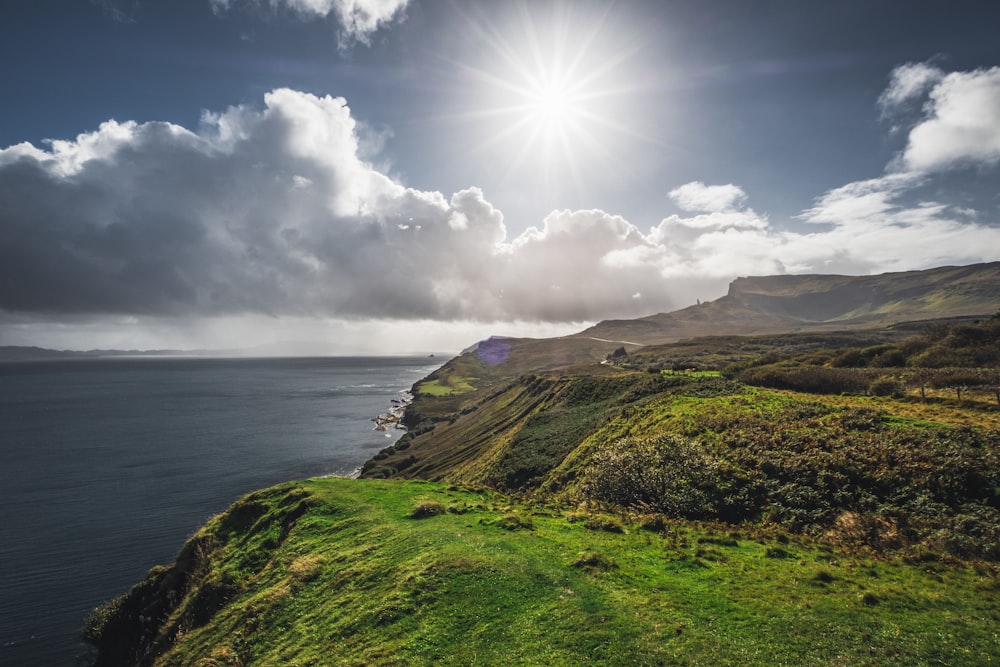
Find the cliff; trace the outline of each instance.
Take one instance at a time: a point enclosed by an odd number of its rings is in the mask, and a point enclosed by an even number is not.
[[[156,568],[129,592],[93,614],[86,630],[99,667],[126,665],[508,665],[513,664],[698,665],[986,663],[1000,648],[995,631],[1000,605],[1000,412],[1000,355],[1000,320],[860,327],[862,321],[883,323],[893,312],[947,317],[996,305],[998,264],[852,279],[835,276],[741,278],[721,300],[639,324],[639,330],[717,332],[726,326],[784,331],[760,336],[718,336],[643,347],[583,335],[547,340],[492,338],[471,347],[413,386],[414,399],[402,419],[410,431],[363,466],[362,480],[322,479],[290,483],[249,495],[210,521],[184,546],[174,564]],[[811,322],[809,333],[787,333]]]
[[[926,663],[933,659],[983,664],[996,652],[995,619],[998,597],[995,581],[968,568],[943,567],[929,562],[909,564],[852,556],[809,539],[791,539],[773,532],[670,522],[650,516],[636,521],[605,513],[516,500],[493,492],[422,482],[323,479],[284,485],[245,497],[199,532],[171,566],[155,569],[129,593],[94,614],[87,632],[97,648],[96,666],[404,665],[429,666],[507,665],[820,664],[834,659],[845,664]]]

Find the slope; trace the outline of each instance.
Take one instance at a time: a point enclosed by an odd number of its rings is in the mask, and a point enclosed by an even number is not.
[[[668,523],[639,523],[542,504],[521,504],[499,494],[423,482],[322,479],[284,485],[246,496],[194,536],[172,566],[153,569],[146,580],[92,617],[87,633],[98,649],[96,665],[233,665],[436,665],[565,665],[984,664],[1000,650],[996,632],[1000,594],[995,575],[969,567],[940,567],[935,563],[878,560],[764,532],[720,532],[719,527]]]
[[[732,282],[727,295],[717,300],[675,311],[632,320],[606,320],[581,332],[577,336],[649,344],[670,342],[684,338],[709,335],[781,333],[785,332],[869,328],[916,320],[988,315],[1000,309],[1000,262],[957,267],[943,267],[921,271],[889,273],[874,276],[790,275],[739,278]]]

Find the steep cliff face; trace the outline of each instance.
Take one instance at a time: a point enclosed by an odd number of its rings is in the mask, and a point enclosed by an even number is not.
[[[91,614],[83,636],[97,648],[94,667],[144,666],[154,664],[161,655],[170,651],[181,637],[207,625],[217,613],[245,589],[248,581],[266,567],[273,554],[287,538],[298,520],[318,503],[311,494],[300,487],[288,484],[246,496],[210,522],[184,545],[173,565],[152,568],[144,580],[127,593]]]

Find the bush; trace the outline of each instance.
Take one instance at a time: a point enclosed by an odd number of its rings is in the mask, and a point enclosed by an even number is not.
[[[586,497],[603,502],[657,512],[668,516],[695,519],[710,518],[741,519],[747,509],[744,503],[750,481],[716,459],[695,442],[672,434],[653,439],[624,439],[606,446],[595,453],[581,489]]]
[[[841,368],[786,366],[771,365],[748,369],[741,374],[740,379],[747,384],[772,388],[823,394],[856,393],[864,393],[868,386],[867,376],[864,372]]]
[[[601,553],[596,551],[592,552],[581,553],[572,565],[575,567],[595,571],[605,571],[613,569],[617,567],[615,561]]]
[[[897,349],[890,349],[879,353],[871,359],[869,365],[873,367],[881,368],[898,367],[896,368],[905,367],[907,363],[907,357],[903,352]]]
[[[640,529],[653,532],[663,532],[669,525],[666,518],[662,515],[654,514],[646,514],[639,517],[639,525]]]
[[[596,531],[616,533],[625,533],[623,524],[618,520],[613,518],[601,516],[596,517],[592,517],[585,522],[584,527],[590,530]]]
[[[425,500],[418,503],[409,516],[416,519],[426,518],[442,514],[444,514],[447,510],[446,506],[442,503],[438,501],[429,500]]]
[[[894,377],[889,376],[885,376],[876,379],[868,386],[868,393],[874,396],[882,396],[901,397],[905,395],[905,388],[901,382]]]
[[[838,354],[831,360],[830,365],[835,368],[842,368],[861,367],[865,365],[865,360],[859,349],[849,349]]]

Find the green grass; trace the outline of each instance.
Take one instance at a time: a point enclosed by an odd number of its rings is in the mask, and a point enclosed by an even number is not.
[[[488,363],[469,351],[419,382],[405,418],[410,432],[364,467],[365,476],[426,478],[434,481],[324,479],[288,484],[245,497],[195,535],[170,567],[156,568],[128,595],[95,612],[86,634],[101,648],[97,664],[200,665],[941,665],[987,664],[1000,654],[1000,472],[1000,412],[990,403],[927,393],[927,398],[802,393],[740,384],[724,364],[768,354],[778,371],[834,363],[839,333],[747,339],[722,338],[634,350],[619,365],[584,365],[609,343],[581,339],[509,340],[510,356]],[[847,338],[863,357],[881,340],[859,332]]]
[[[438,379],[422,382],[417,385],[417,394],[425,394],[436,397],[449,396],[470,392],[476,390],[470,381],[476,379],[453,376],[450,376],[445,379]]]
[[[661,370],[661,374],[666,377],[676,376],[687,377],[721,377],[721,372],[713,370]]]
[[[251,495],[208,524],[172,567],[155,569],[146,581],[104,613],[105,624],[90,630],[107,652],[120,651],[138,614],[153,615],[163,652],[155,665],[775,665],[984,664],[999,653],[1000,583],[994,570],[933,562],[878,560],[774,533],[659,521],[660,532],[647,532],[623,516],[601,515],[624,526],[625,533],[587,528],[597,516],[547,505],[520,504],[503,495],[423,482],[323,479],[285,485]],[[171,609],[168,590],[186,590]],[[446,511],[414,512],[425,506]]]

